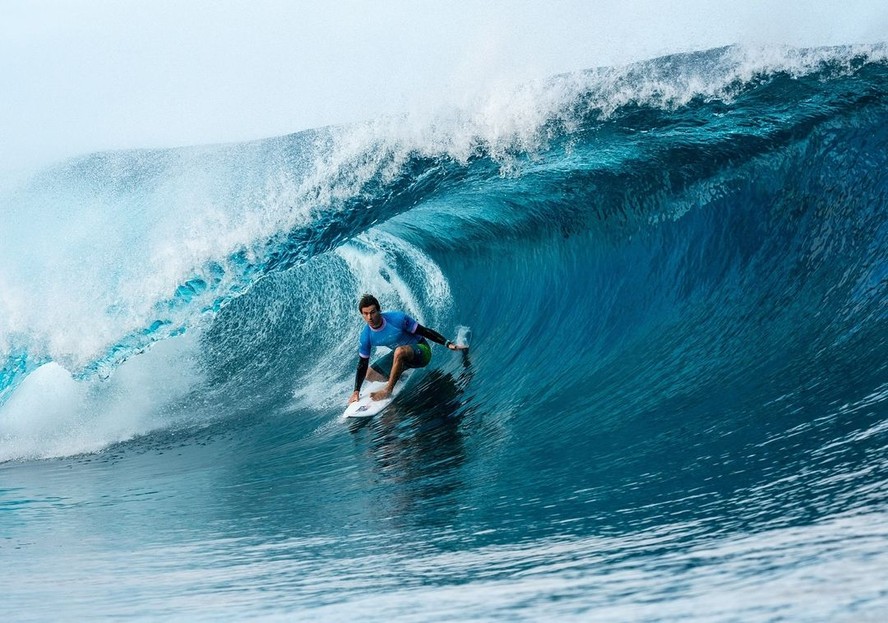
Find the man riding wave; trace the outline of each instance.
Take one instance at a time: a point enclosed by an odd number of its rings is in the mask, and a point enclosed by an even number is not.
[[[362,331],[360,336],[359,357],[355,380],[355,388],[349,399],[349,404],[359,399],[361,386],[365,380],[381,382],[388,381],[384,388],[371,393],[372,400],[381,400],[389,397],[404,370],[411,368],[421,368],[427,366],[431,360],[432,354],[428,339],[455,351],[466,350],[468,346],[460,346],[446,339],[439,333],[421,325],[414,319],[402,311],[392,311],[382,312],[378,300],[372,295],[366,294],[360,299],[359,306],[360,313],[367,324]],[[385,346],[391,348],[391,352],[370,364],[370,358],[374,347]]]

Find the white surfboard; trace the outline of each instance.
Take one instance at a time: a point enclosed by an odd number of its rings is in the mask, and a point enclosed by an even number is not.
[[[362,394],[360,398],[346,408],[343,414],[344,418],[364,418],[371,417],[379,413],[392,403],[394,397],[398,395],[405,385],[413,370],[407,370],[402,375],[395,387],[392,393],[388,398],[381,400],[372,400],[371,393],[379,390],[385,387],[385,382],[365,382],[362,387]]]

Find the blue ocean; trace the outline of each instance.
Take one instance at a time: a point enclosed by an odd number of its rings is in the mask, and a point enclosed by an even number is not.
[[[888,603],[888,47],[873,45],[807,49],[726,47],[559,75],[479,95],[475,102],[243,143],[87,154],[0,183],[0,569],[0,620],[531,621],[881,621]],[[452,339],[470,341],[467,355],[433,345],[433,357],[380,416],[357,422],[341,418],[354,381],[361,319],[356,302],[365,291]]]

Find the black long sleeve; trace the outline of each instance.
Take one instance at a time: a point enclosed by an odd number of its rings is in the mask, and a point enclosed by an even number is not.
[[[355,382],[355,391],[359,392],[365,378],[369,365],[369,358],[359,357],[359,361],[356,373]]]
[[[416,331],[415,329],[414,333],[431,340],[437,343],[442,345],[446,345],[448,341],[447,339],[437,332],[421,325],[417,323]]]

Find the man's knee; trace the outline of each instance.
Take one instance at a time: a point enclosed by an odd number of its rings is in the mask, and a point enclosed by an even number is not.
[[[395,358],[403,361],[408,362],[412,359],[413,353],[412,347],[405,345],[403,345],[396,348],[395,353]]]

